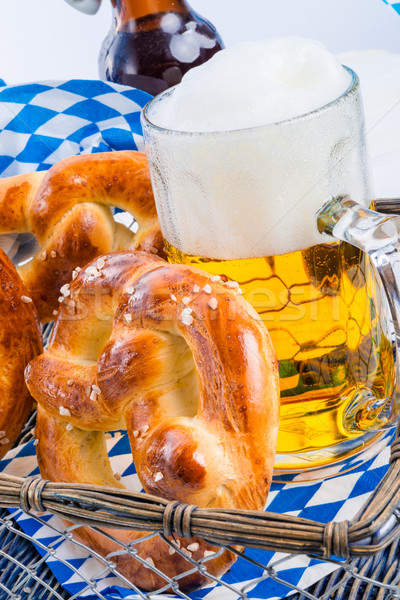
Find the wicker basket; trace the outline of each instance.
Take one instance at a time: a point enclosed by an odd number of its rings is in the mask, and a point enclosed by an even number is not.
[[[293,554],[308,554],[326,559],[332,557],[347,558],[373,555],[390,545],[400,532],[400,427],[398,427],[391,449],[391,464],[385,476],[363,507],[352,521],[322,523],[279,513],[222,509],[206,509],[167,500],[146,494],[113,488],[83,484],[52,483],[39,477],[21,478],[0,473],[0,506],[6,508],[20,508],[25,511],[48,512],[72,522],[101,528],[105,524],[114,529],[136,530],[169,536],[174,533],[178,536],[187,538],[198,536],[215,545],[222,546],[243,545],[247,547]]]
[[[370,562],[364,560],[364,564],[376,565],[376,557],[380,554],[383,560],[384,550],[392,545],[392,555],[400,534],[400,427],[398,427],[391,449],[391,457],[389,470],[367,502],[352,521],[321,523],[279,513],[220,509],[207,509],[190,506],[141,493],[98,486],[56,483],[46,481],[39,477],[22,478],[0,474],[0,506],[7,508],[20,508],[26,512],[35,513],[40,521],[40,513],[46,511],[75,523],[88,525],[95,529],[101,529],[105,522],[113,529],[133,529],[147,532],[150,536],[159,535],[179,553],[180,549],[166,538],[175,532],[180,537],[199,536],[213,544],[228,548],[239,556],[244,556],[231,546],[236,545],[292,554],[304,554],[337,563],[344,570],[338,582],[335,574],[334,585],[329,587],[330,594],[342,588],[350,576],[355,577],[358,584],[381,585],[381,591],[393,594],[395,587],[384,582],[384,576],[380,584],[356,569],[354,559],[358,557],[371,557]],[[197,562],[188,557],[188,570],[172,580],[166,579],[166,588],[157,592],[172,588],[178,596],[188,598],[179,589],[179,580],[185,576],[189,570],[198,569],[207,574],[207,558]],[[7,530],[18,532],[9,516],[3,520]],[[279,579],[271,565],[259,565],[269,570],[268,576]],[[154,597],[142,593],[136,586],[131,586],[139,598]],[[10,589],[3,585],[0,578],[0,599],[3,589],[11,594]],[[75,526],[59,533],[70,536]],[[112,570],[112,561],[105,559],[104,564]],[[318,597],[305,591],[305,597],[314,598]],[[389,565],[385,576],[393,572]],[[23,589],[31,591],[31,587],[25,585]],[[131,549],[131,555],[140,560]],[[326,592],[318,598],[328,597]],[[247,598],[244,593],[237,596]],[[339,558],[346,559],[342,564]],[[0,554],[4,555],[4,546]]]

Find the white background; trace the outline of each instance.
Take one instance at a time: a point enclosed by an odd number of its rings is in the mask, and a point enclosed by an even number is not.
[[[215,24],[227,45],[244,40],[286,35],[300,35],[322,40],[334,52],[371,48],[380,48],[400,53],[400,16],[381,0],[191,0],[192,7]],[[0,77],[10,83],[43,79],[60,79],[78,77],[97,78],[97,57],[100,45],[108,30],[111,20],[110,0],[104,0],[97,16],[86,16],[74,10],[62,0],[0,0]]]

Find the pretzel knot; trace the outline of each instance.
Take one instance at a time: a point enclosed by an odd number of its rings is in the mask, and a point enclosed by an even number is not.
[[[40,246],[32,260],[21,266],[18,271],[35,304],[42,322],[54,320],[53,312],[58,308],[59,289],[69,281],[75,267],[81,267],[101,254],[125,249],[142,250],[162,254],[163,243],[156,211],[145,153],[123,151],[70,157],[59,162],[49,170],[0,179],[0,233],[32,233]],[[138,222],[139,230],[136,235],[124,225],[114,221],[111,207],[117,207],[130,213]]]
[[[276,359],[267,330],[257,319],[256,313],[232,288],[212,281],[204,272],[182,265],[171,265],[146,253],[119,252],[101,257],[88,266],[71,285],[70,290],[77,311],[73,316],[64,305],[57,319],[48,351],[33,360],[26,369],[26,382],[38,403],[37,438],[38,458],[42,476],[53,481],[81,482],[122,487],[111,471],[104,438],[104,431],[127,429],[137,474],[146,492],[190,505],[219,508],[263,509],[271,480],[279,416],[279,391]],[[191,569],[186,557],[201,559],[214,549],[202,539],[181,539],[179,543],[183,556],[177,551],[171,554],[167,543],[158,536],[134,545],[140,556],[171,577]],[[141,587],[151,591],[165,586],[166,581],[130,556],[118,554],[112,558],[120,572]],[[78,530],[79,537],[102,555],[120,551],[120,546],[99,533],[83,527]],[[208,572],[220,576],[236,559],[226,550],[222,555],[206,562]],[[181,588],[192,589],[207,582],[206,577],[198,572],[180,580]],[[144,536],[143,532],[113,533],[128,544]]]

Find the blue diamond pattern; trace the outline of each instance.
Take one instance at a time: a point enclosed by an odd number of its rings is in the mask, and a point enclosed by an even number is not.
[[[58,89],[76,94],[78,93],[81,96],[87,98],[93,98],[114,91],[108,83],[102,81],[90,80],[71,80],[61,84],[57,86]]]
[[[118,440],[113,446],[109,452],[109,456],[112,457],[121,455],[126,454],[130,454],[131,452],[129,441],[129,439],[127,435],[122,435]]]
[[[105,143],[109,145],[110,148],[112,148],[113,140],[118,139],[118,145],[113,144],[116,150],[132,149],[136,149],[135,146],[134,140],[132,135],[132,131],[125,131],[121,129],[117,130],[114,128],[110,128],[103,133],[103,139]],[[116,135],[118,132],[118,136]]]
[[[27,84],[23,85],[8,87],[4,87],[4,89],[0,90],[0,102],[12,102],[26,104],[28,103],[35,97],[40,93],[42,93],[52,88],[50,86],[42,84]]]
[[[35,132],[39,127],[55,116],[57,112],[43,107],[31,105],[28,104],[21,110],[15,118],[10,121],[4,129],[13,131],[17,133],[26,133],[30,134]]]
[[[132,131],[138,134],[141,134],[142,128],[141,129],[140,117],[140,113],[139,115],[136,111],[135,113],[131,113],[124,116],[131,130]]]
[[[109,145],[105,144],[102,140],[102,142],[100,142],[98,146],[94,146],[92,152],[95,153],[108,152],[112,150],[112,149]]]
[[[102,121],[120,116],[118,111],[94,99],[88,99],[74,105],[63,112],[63,114],[76,116],[96,123]]]
[[[72,134],[69,135],[66,139],[73,142],[80,143],[84,139],[95,134],[100,132],[99,126],[95,123],[91,123],[81,128],[80,128]]]
[[[399,14],[400,14],[400,3],[393,0],[384,0],[382,1],[389,5]]]
[[[4,171],[14,160],[12,157],[8,156],[1,155],[0,158],[0,173]]]
[[[134,462],[132,461],[131,465],[129,465],[127,469],[124,470],[123,475],[124,477],[127,476],[131,475],[136,474],[136,470]]]
[[[101,81],[91,81],[75,80],[65,82],[41,83],[7,86],[0,79],[0,131],[7,131],[7,147],[2,149],[3,153],[0,157],[0,176],[8,176],[35,170],[45,170],[58,161],[77,151],[82,153],[111,151],[126,149],[143,151],[142,133],[140,123],[140,110],[152,97],[142,91]],[[119,113],[118,93],[124,97],[124,114]],[[59,98],[60,110],[56,105]],[[64,124],[66,133],[62,136]],[[66,139],[71,144],[64,144]]]
[[[42,162],[62,144],[63,140],[58,138],[54,138],[46,136],[32,136],[27,143],[23,151],[16,156],[18,161],[30,163],[33,156],[34,156],[37,162]]]

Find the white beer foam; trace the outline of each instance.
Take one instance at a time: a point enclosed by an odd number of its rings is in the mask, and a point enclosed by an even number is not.
[[[252,127],[278,122],[307,113],[336,99],[346,90],[350,83],[350,76],[337,59],[320,42],[293,37],[287,37],[239,44],[215,54],[208,62],[188,72],[167,102],[159,106],[152,121],[159,126],[179,131],[193,132],[206,131],[222,131]]]
[[[365,206],[370,193],[363,152],[363,117],[359,94],[353,92],[326,107],[329,102],[338,98],[351,86],[351,75],[319,43],[291,38],[244,44],[220,53],[200,68],[191,70],[182,84],[158,97],[147,114],[152,123],[173,131],[189,126],[196,131],[175,133],[161,129],[151,133],[146,147],[163,235],[173,246],[188,254],[224,259],[249,258],[287,253],[330,240],[318,233],[314,213],[329,199],[346,193]],[[278,119],[304,114],[303,118],[275,123]],[[260,75],[260,60],[267,71],[266,83]],[[268,90],[279,90],[273,99],[268,97]],[[326,108],[309,114],[312,109],[322,105]],[[275,84],[270,81],[272,71],[276,77]],[[263,57],[259,58],[259,48],[264,48]],[[229,130],[215,133],[216,127]],[[246,128],[251,123],[257,127]],[[207,72],[211,83],[207,84]],[[258,61],[255,69],[253,59]]]

